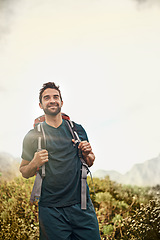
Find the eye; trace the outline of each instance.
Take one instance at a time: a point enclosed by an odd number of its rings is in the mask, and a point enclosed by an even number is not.
[[[56,94],[54,97],[55,100],[58,100],[59,98],[58,94],[57,96]]]
[[[45,101],[46,100],[49,100],[49,96],[44,96]]]

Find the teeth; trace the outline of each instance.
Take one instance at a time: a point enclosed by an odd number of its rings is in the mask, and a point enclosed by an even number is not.
[[[47,108],[53,108],[58,106],[50,106]]]

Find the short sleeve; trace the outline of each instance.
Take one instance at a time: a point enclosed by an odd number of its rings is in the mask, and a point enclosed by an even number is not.
[[[75,128],[81,141],[85,141],[85,140],[89,142],[87,134],[85,130],[82,126],[83,125],[80,125],[75,123]]]
[[[23,143],[22,152],[22,156],[21,154],[22,159],[30,161],[33,159],[34,155],[34,154],[37,150],[37,140],[35,135],[35,131],[33,129],[29,131],[24,138]]]

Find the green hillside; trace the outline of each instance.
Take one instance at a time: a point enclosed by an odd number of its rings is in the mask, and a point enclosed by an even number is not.
[[[159,186],[152,188],[144,188],[127,186],[118,184],[112,181],[107,177],[102,180],[94,177],[94,182],[95,194],[94,192],[93,185],[89,176],[88,181],[92,200],[95,207],[99,223],[100,231],[102,240],[136,240],[140,239],[149,240],[156,240],[160,239],[160,211],[158,194]],[[1,180],[0,191],[0,239],[20,239],[27,240],[38,239],[38,210],[36,205],[30,205],[29,200],[34,179],[30,179],[26,180],[20,177],[8,182]]]

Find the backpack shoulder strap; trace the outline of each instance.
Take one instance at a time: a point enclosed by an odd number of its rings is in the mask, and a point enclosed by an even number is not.
[[[36,131],[41,134],[38,134],[38,142],[37,151],[41,151],[41,150],[46,148],[46,137],[45,132],[43,127],[43,123],[42,122],[38,123],[35,127]],[[45,176],[45,164],[43,164],[41,170],[42,168],[42,178],[46,177]]]
[[[82,168],[81,171],[82,169],[81,180],[81,209],[85,209],[86,210],[87,194],[87,175],[89,171],[90,173],[88,166],[84,160],[82,154],[80,150],[78,153],[78,154],[82,164]],[[81,141],[79,137],[75,127],[75,123],[70,120],[66,120],[67,123],[74,140],[75,140],[75,145],[80,143]]]
[[[45,164],[43,164],[41,168],[41,175],[39,169],[37,169],[37,172],[33,188],[31,194],[30,201],[33,205],[34,202],[38,202],[41,195],[41,191],[42,181],[45,176]],[[44,145],[44,149],[45,147],[46,149],[46,138],[42,122],[39,122],[38,124],[34,126],[35,131],[39,134],[37,134],[38,137],[37,142],[38,140],[37,151],[41,151],[43,148],[42,146]]]
[[[81,142],[81,141],[78,135],[76,130],[75,123],[73,121],[69,120],[65,120],[68,126],[74,140],[75,140],[75,144],[74,142],[75,146],[76,144]]]

